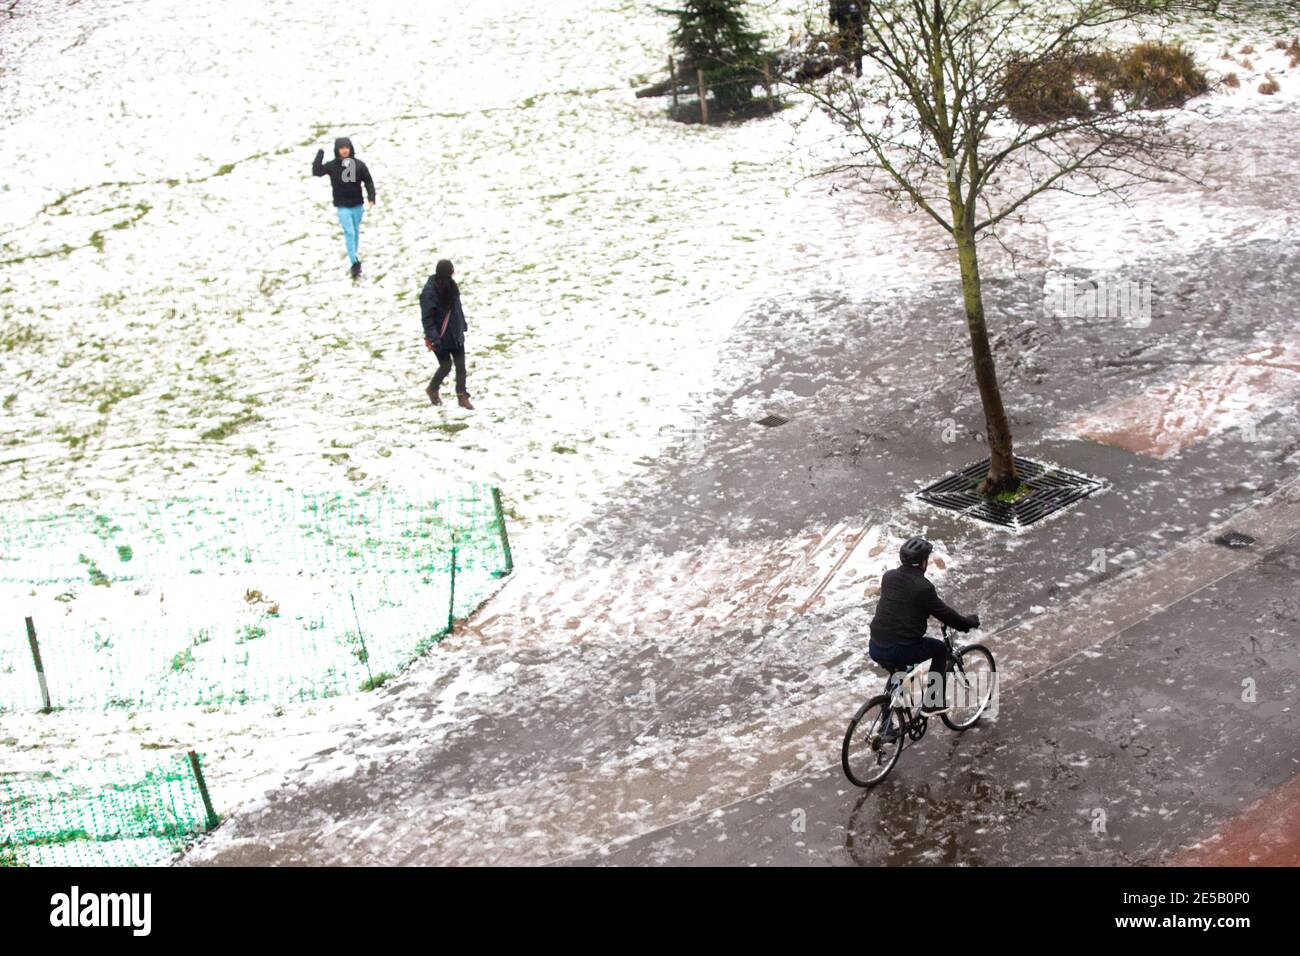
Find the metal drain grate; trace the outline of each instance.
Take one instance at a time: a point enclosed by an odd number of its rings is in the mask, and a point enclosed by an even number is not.
[[[1103,482],[1094,478],[1016,456],[1015,461],[1021,481],[1031,490],[1017,501],[1007,502],[987,499],[976,493],[975,488],[988,474],[990,461],[985,459],[941,480],[919,492],[918,498],[936,506],[975,519],[1010,528],[1024,527],[1080,501],[1103,487]]]
[[[1214,543],[1226,547],[1236,549],[1248,547],[1256,543],[1256,539],[1247,534],[1233,530],[1230,530],[1225,533],[1216,537]]]
[[[778,427],[787,423],[791,420],[778,414],[771,414],[754,423],[768,428]]]

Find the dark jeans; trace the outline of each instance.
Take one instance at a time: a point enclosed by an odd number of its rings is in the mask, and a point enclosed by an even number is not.
[[[463,348],[452,350],[435,349],[435,354],[439,364],[438,371],[434,374],[431,385],[434,390],[438,390],[449,373],[454,359],[456,374],[456,390],[458,395],[469,396],[466,387],[466,369],[465,352]]]
[[[862,76],[863,49],[864,43],[864,20],[862,9],[866,0],[862,0],[862,5],[831,4],[830,18],[839,35],[840,52],[854,61],[856,76]]]
[[[928,706],[944,701],[943,692],[945,676],[948,670],[949,660],[948,648],[945,642],[935,638],[925,637],[915,644],[880,647],[873,642],[869,643],[869,655],[876,662],[893,670],[908,668],[927,659],[932,663],[923,696],[923,703]]]

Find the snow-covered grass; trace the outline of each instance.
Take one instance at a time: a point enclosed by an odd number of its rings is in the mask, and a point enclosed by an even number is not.
[[[0,98],[15,176],[0,193],[3,342],[6,495],[36,512],[108,497],[190,495],[197,489],[279,482],[296,489],[391,488],[436,495],[469,480],[499,483],[507,497],[517,561],[537,560],[549,529],[564,529],[670,438],[692,391],[708,385],[712,354],[754,295],[800,265],[794,246],[809,235],[832,241],[839,224],[834,206],[791,188],[800,174],[777,120],[726,129],[687,128],[664,119],[661,103],[634,100],[631,84],[666,58],[665,21],[639,4],[565,1],[543,5],[509,0],[488,5],[374,3],[361,23],[355,10],[245,3],[209,10],[182,3],[22,6],[0,31],[7,80]],[[300,705],[265,732],[279,743],[247,752],[265,707],[222,713],[14,716],[6,763],[54,762],[175,741],[209,750],[214,791],[225,808],[239,800],[241,780],[292,762],[282,749],[314,735],[346,701]],[[416,296],[435,259],[455,260],[470,322],[471,387],[480,411],[430,410],[422,390],[433,364],[422,347]],[[361,227],[365,280],[351,284],[325,182],[307,175],[314,149],[350,134],[377,177],[380,201]],[[78,602],[101,597],[86,584],[72,590]]]
[[[567,1],[542,7],[517,0],[462,10],[450,4],[379,4],[367,11],[371,29],[357,31],[351,14],[240,3],[209,15],[180,3],[67,11],[52,6],[8,24],[4,43],[12,75],[3,104],[19,187],[3,190],[5,283],[0,295],[16,345],[6,350],[9,494],[50,501],[76,500],[121,483],[178,491],[216,482],[282,481],[297,487],[440,487],[471,476],[502,485],[518,519],[520,537],[583,512],[673,425],[686,393],[706,378],[711,355],[737,312],[728,302],[790,263],[789,244],[802,234],[823,233],[827,211],[788,193],[797,175],[776,121],[730,130],[687,128],[663,119],[660,103],[633,100],[631,80],[656,68],[665,53],[664,21],[636,5]],[[421,389],[434,364],[422,347],[416,296],[435,259],[456,260],[470,325],[471,387],[481,411],[430,410]],[[314,149],[349,133],[376,175],[380,201],[361,227],[365,281],[351,285],[325,182],[307,175]]]

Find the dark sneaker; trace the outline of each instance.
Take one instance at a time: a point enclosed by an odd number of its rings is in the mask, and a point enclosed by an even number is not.
[[[352,262],[351,269],[351,277],[355,279],[360,277],[362,268],[360,261]]]

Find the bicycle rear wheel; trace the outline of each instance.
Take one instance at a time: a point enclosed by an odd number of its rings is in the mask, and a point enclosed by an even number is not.
[[[975,725],[987,710],[996,692],[997,675],[995,661],[990,651],[981,644],[971,644],[958,649],[955,655],[956,661],[948,678],[949,692],[952,696],[952,706],[941,717],[946,726],[955,731],[962,731]]]
[[[849,724],[842,747],[842,766],[847,779],[857,787],[871,787],[883,780],[895,765],[903,748],[906,735],[899,723],[898,716],[889,707],[890,699],[889,695],[877,695],[862,705]],[[893,741],[883,738],[887,727],[891,727],[895,735]]]

